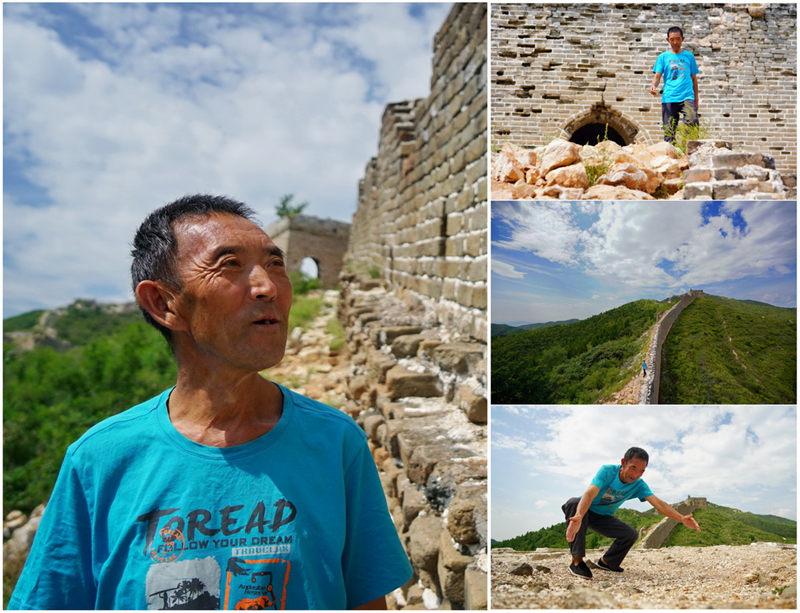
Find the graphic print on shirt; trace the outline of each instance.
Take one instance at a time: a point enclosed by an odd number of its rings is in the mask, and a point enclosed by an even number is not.
[[[606,504],[608,505],[613,504],[625,497],[625,493],[617,491],[609,487],[603,494],[601,498],[601,504]]]
[[[224,609],[244,610],[263,609],[285,609],[286,587],[289,579],[290,561],[279,558],[247,558],[233,557],[228,560],[225,586]],[[246,554],[260,548],[257,547],[233,549],[234,554]]]
[[[242,505],[227,506],[214,512],[207,509],[193,509],[187,512],[178,507],[152,510],[137,517],[137,521],[145,524],[143,554],[151,561],[146,580],[146,596],[148,609],[219,609],[221,604],[225,609],[283,609],[286,605],[286,590],[290,575],[290,556],[295,535],[292,523],[297,515],[296,507],[287,499],[281,499],[269,506],[261,500],[247,509]]]
[[[220,608],[220,582],[221,570],[216,560],[212,557],[151,565],[145,578],[148,610],[161,610],[182,609],[205,610]]]
[[[682,59],[674,58],[669,60],[669,79],[674,80],[678,80],[682,75],[682,71],[683,73],[686,69],[685,63]]]

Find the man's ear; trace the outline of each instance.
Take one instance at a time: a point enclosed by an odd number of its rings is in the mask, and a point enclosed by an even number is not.
[[[162,283],[151,280],[144,280],[139,283],[134,291],[139,304],[157,323],[171,330],[185,330],[184,324],[182,319],[175,309],[176,299],[176,291]]]

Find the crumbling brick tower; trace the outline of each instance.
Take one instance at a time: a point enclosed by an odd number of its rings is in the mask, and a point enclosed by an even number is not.
[[[660,98],[649,94],[653,65],[658,54],[668,49],[665,31],[674,24],[684,28],[684,48],[694,53],[700,69],[699,84],[701,122],[710,129],[710,136],[731,142],[736,149],[759,151],[774,158],[777,169],[783,173],[796,173],[796,4],[530,4],[494,4],[491,15],[492,146],[498,147],[507,141],[527,148],[544,144],[560,134],[576,142],[593,144],[604,136],[625,145],[638,140],[646,143],[661,141]]]

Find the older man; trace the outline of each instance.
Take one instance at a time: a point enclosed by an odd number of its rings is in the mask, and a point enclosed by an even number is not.
[[[622,572],[621,563],[638,538],[638,532],[632,527],[613,516],[624,501],[634,498],[648,502],[660,513],[677,521],[689,528],[700,531],[699,526],[691,513],[685,516],[654,495],[642,478],[649,461],[649,453],[638,447],[631,447],[625,453],[619,464],[611,464],[602,466],[583,495],[569,499],[562,507],[567,522],[566,537],[573,557],[568,571],[581,578],[592,579],[592,573],[585,561],[585,537],[587,528],[591,528],[597,533],[615,539],[603,556],[598,559],[596,567],[609,572]]]
[[[96,425],[69,448],[30,555],[10,603],[10,608],[73,609],[259,608],[302,609],[385,608],[385,594],[407,582],[412,572],[387,510],[380,483],[362,431],[343,413],[297,394],[262,377],[259,372],[277,364],[284,354],[292,292],[282,253],[254,221],[251,208],[223,197],[189,196],[154,211],[139,228],[134,241],[132,272],[135,295],[146,319],[163,333],[172,347],[178,366],[177,385],[156,397]]]

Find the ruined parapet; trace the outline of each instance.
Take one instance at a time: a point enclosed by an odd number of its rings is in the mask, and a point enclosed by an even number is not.
[[[659,396],[659,385],[661,366],[661,353],[663,344],[671,328],[683,310],[697,298],[704,295],[702,290],[691,290],[682,296],[678,303],[672,307],[663,315],[658,324],[646,358],[648,366],[647,374],[641,391],[640,404],[657,404]]]
[[[662,141],[660,97],[649,94],[653,66],[658,54],[669,49],[665,39],[668,27],[681,26],[685,34],[684,48],[695,55],[699,68],[700,120],[709,133],[723,137],[739,149],[761,151],[775,159],[775,168],[785,174],[796,172],[796,4],[758,4],[758,10],[747,4],[590,3],[527,4],[507,3],[492,4],[491,19],[492,146],[500,147],[506,142],[529,148],[543,144],[560,135],[582,144],[606,137],[622,144]]]
[[[455,4],[434,40],[433,72],[429,97],[389,105],[384,112],[377,155],[367,165],[359,187],[359,196],[347,256],[349,273],[368,273],[385,281],[394,290],[410,291],[427,303],[442,323],[466,339],[487,340],[487,225],[486,135],[487,113],[486,78],[486,4]]]
[[[286,256],[286,265],[289,272],[299,271],[304,258],[311,258],[317,264],[320,282],[323,288],[329,289],[337,286],[350,233],[350,224],[334,220],[302,215],[282,218],[265,230],[275,244],[283,250]]]
[[[637,546],[643,548],[658,548],[664,545],[679,521],[666,517],[663,520],[651,528]],[[702,497],[688,497],[683,501],[671,505],[675,510],[684,515],[691,513],[698,509],[703,509],[707,508],[707,499]]]
[[[689,155],[689,169],[684,172],[684,198],[699,200],[726,200],[730,199],[761,200],[784,200],[796,198],[796,174],[788,174],[785,178],[775,167],[775,159],[760,153],[734,151],[730,142],[711,140],[701,140],[687,142],[687,151]]]

